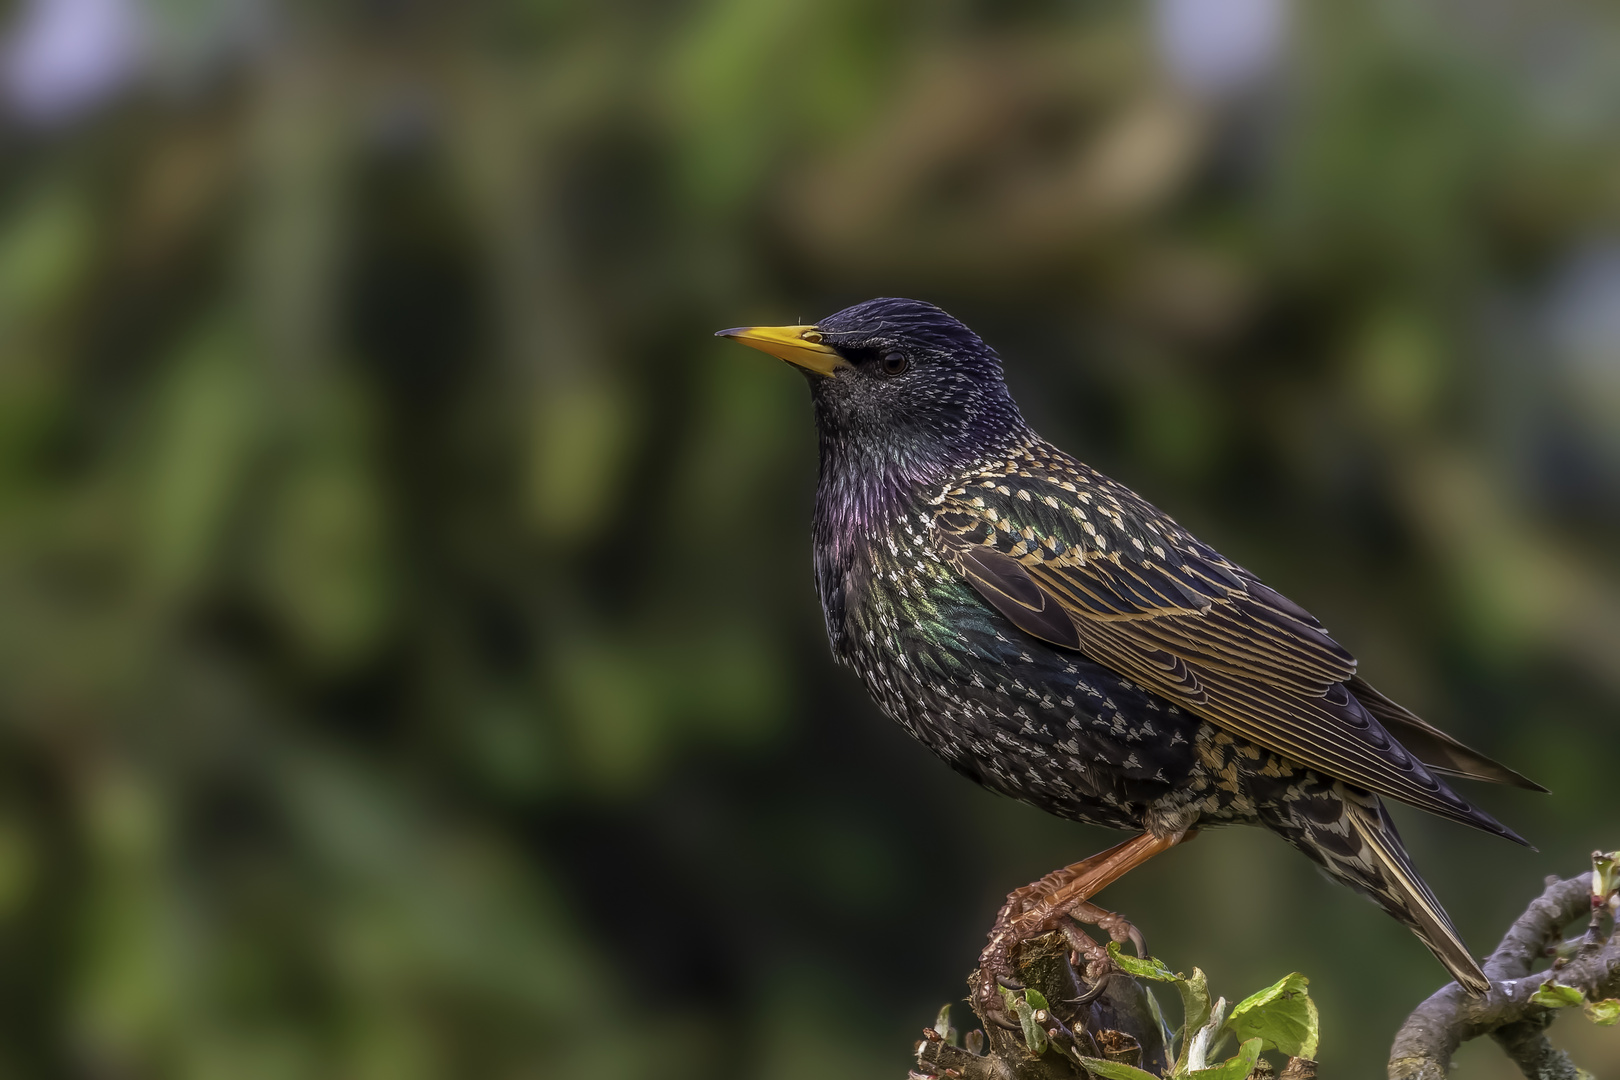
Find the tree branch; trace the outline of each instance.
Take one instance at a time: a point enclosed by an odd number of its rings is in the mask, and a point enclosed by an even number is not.
[[[1126,964],[1073,926],[1023,943],[1016,954],[1016,980],[1025,989],[1007,996],[1009,1011],[998,1018],[979,1014],[984,1031],[973,1031],[959,1046],[946,1009],[918,1046],[913,1080],[1081,1080],[1104,1071],[1110,1076],[1164,1076],[1171,1067],[1167,1033],[1147,988],[1121,968],[1155,981],[1174,983],[1194,1024],[1208,1024],[1199,1033],[1221,1029],[1224,1000],[1211,1005],[1203,974],[1173,975],[1154,962]],[[1612,1022],[1620,999],[1620,935],[1604,929],[1620,899],[1620,854],[1593,853],[1593,871],[1562,881],[1549,877],[1545,891],[1516,919],[1483,967],[1493,986],[1486,996],[1476,999],[1452,982],[1415,1008],[1393,1041],[1388,1080],[1446,1080],[1453,1054],[1463,1042],[1489,1034],[1530,1080],[1590,1080],[1544,1034],[1560,1008],[1580,1005],[1600,1022]],[[1286,1012],[1264,1022],[1284,1024],[1264,1036],[1264,1046],[1316,1046],[1315,1010],[1309,1013],[1309,1040],[1275,1035],[1305,1021]],[[1315,1062],[1294,1056],[1276,1080],[1312,1080]],[[1249,1080],[1272,1080],[1273,1066],[1254,1056],[1261,1043],[1249,1042]],[[1205,1068],[1196,1041],[1175,1065],[1181,1070]],[[1564,942],[1563,928],[1582,916],[1588,920],[1585,935]],[[1293,1000],[1286,994],[1275,999],[1252,995],[1244,1009]],[[1547,971],[1531,972],[1545,956],[1555,957]],[[1017,1031],[999,1025],[1017,1012]],[[1291,976],[1270,989],[1281,995]],[[973,973],[969,988],[979,985],[980,972]],[[969,994],[977,1009],[980,995]]]
[[[1071,944],[1062,933],[1054,933],[1024,943],[1017,958],[1018,980],[1043,995],[1052,1008],[1038,1015],[1038,1023],[1061,1053],[1034,1054],[1027,1046],[1022,1032],[1010,1031],[981,1016],[986,1045],[963,1048],[950,1044],[948,1033],[928,1028],[917,1048],[918,1069],[913,1077],[949,1077],[964,1080],[1082,1080],[1089,1075],[1073,1059],[1075,1054],[1120,1060],[1156,1073],[1167,1066],[1164,1037],[1145,990],[1137,981],[1119,972],[1112,964],[1092,965],[1090,986],[1070,962]],[[977,985],[978,972],[968,979],[970,988]]]
[[[1388,1070],[1389,1080],[1445,1080],[1453,1054],[1463,1042],[1489,1033],[1530,1080],[1575,1080],[1584,1075],[1563,1052],[1553,1047],[1544,1033],[1557,1011],[1531,999],[1549,981],[1580,990],[1588,1002],[1620,995],[1620,934],[1606,937],[1599,932],[1608,897],[1594,895],[1592,872],[1564,880],[1550,879],[1544,893],[1516,920],[1483,967],[1494,985],[1485,998],[1473,998],[1452,982],[1417,1007],[1394,1038]],[[1561,940],[1564,927],[1581,916],[1590,918],[1588,929],[1567,957],[1560,955],[1548,971],[1531,975],[1532,966]]]
[[[1144,983],[1123,972],[1106,950],[1075,928],[1024,942],[1016,955],[1017,981],[1040,995],[1050,1007],[1036,1010],[1027,1017],[1046,1039],[1033,1051],[1025,1031],[1002,1028],[990,1017],[978,1014],[984,1030],[972,1032],[961,1047],[948,1027],[948,1010],[917,1046],[917,1068],[910,1073],[912,1080],[1089,1080],[1098,1060],[1131,1066],[1153,1077],[1168,1075],[1173,1062],[1162,1019]],[[1279,1077],[1264,1059],[1257,1063],[1248,1080],[1315,1080],[1315,1061],[1291,1056]],[[978,986],[979,972],[969,978],[969,989]],[[1208,990],[1200,972],[1195,985]],[[1208,1019],[1210,1002],[1204,997],[1204,1017]]]

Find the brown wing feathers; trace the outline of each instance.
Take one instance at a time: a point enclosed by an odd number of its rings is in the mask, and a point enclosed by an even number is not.
[[[1034,582],[1015,559],[983,546],[963,550],[962,568],[965,575],[978,591],[1023,630],[1043,639],[1076,651],[1080,648],[1080,637],[1075,623],[1060,601]]]
[[[1384,727],[1433,772],[1469,779],[1513,786],[1545,793],[1548,789],[1471,748],[1413,714],[1379,692],[1358,675],[1346,685],[1360,702]]]
[[[1044,515],[1028,495],[989,497],[959,488],[942,499],[936,519],[966,578],[1002,614],[1033,636],[1088,655],[1221,727],[1319,772],[1524,843],[1521,838],[1460,798],[1413,755],[1435,759],[1436,771],[1534,787],[1529,781],[1462,745],[1377,693],[1356,675],[1355,661],[1307,612],[1227,561],[1121,487],[1064,459],[1054,471],[1019,470],[1023,491],[1062,488],[1058,495],[1041,495]],[[1076,502],[1074,479],[1091,487]],[[1111,531],[1098,537],[1095,520],[1111,523]]]

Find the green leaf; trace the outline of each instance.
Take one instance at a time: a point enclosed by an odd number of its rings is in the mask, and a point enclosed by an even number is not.
[[[1318,1042],[1318,1013],[1308,994],[1308,978],[1296,972],[1290,974],[1271,986],[1252,995],[1233,1007],[1226,1027],[1239,1041],[1255,1037],[1262,1039],[1266,1049],[1277,1049],[1291,1056],[1315,1059]]]
[[[1018,1017],[1027,1047],[1036,1056],[1042,1055],[1047,1048],[1048,1040],[1046,1033],[1036,1021],[1034,1015],[1036,1008],[1026,999],[1003,987],[1000,991],[1005,1001]],[[1034,996],[1042,1001],[1044,1008],[1044,998],[1037,991]]]
[[[1177,982],[1177,989],[1181,995],[1183,1010],[1183,1024],[1179,1034],[1180,1038],[1179,1051],[1176,1067],[1180,1070],[1185,1068],[1193,1035],[1208,1022],[1211,1012],[1211,1000],[1205,974],[1196,966],[1191,977]]]
[[[1141,1069],[1121,1062],[1115,1062],[1097,1058],[1081,1057],[1080,1061],[1090,1073],[1105,1080],[1161,1080],[1152,1074]]]
[[[1532,1003],[1552,1009],[1583,1005],[1584,997],[1579,989],[1554,982],[1549,982],[1538,988],[1530,999]]]
[[[1111,941],[1107,947],[1108,953],[1121,970],[1135,978],[1144,978],[1154,981],[1177,982],[1183,977],[1169,970],[1156,958],[1139,958],[1122,953],[1119,943]]]
[[[1048,1010],[1050,1007],[1047,1001],[1039,991],[1033,988],[1030,988],[1025,991],[1025,999],[1032,1009],[1039,1010]]]
[[[1185,1080],[1246,1080],[1258,1062],[1262,1049],[1262,1038],[1252,1038],[1242,1043],[1237,1055],[1216,1066],[1192,1071],[1184,1074]]]
[[[1584,1010],[1586,1015],[1593,1023],[1606,1026],[1615,1024],[1620,1018],[1620,999],[1610,998],[1586,1004]]]

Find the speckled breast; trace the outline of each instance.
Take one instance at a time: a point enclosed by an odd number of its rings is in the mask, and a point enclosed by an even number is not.
[[[849,570],[840,658],[855,669],[882,710],[957,770],[989,788],[1067,818],[1119,828],[1140,828],[1152,808],[1180,804],[1204,787],[1197,741],[1200,720],[1076,653],[1055,649],[1026,635],[986,603],[930,544],[930,517],[914,512],[868,539]]]

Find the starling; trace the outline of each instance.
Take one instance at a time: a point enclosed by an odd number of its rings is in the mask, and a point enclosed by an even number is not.
[[[1457,794],[1444,778],[1458,777],[1546,790],[1464,745],[1381,694],[1358,674],[1356,661],[1312,615],[1201,541],[1143,498],[1043,440],[1026,424],[1004,381],[1000,359],[975,333],[931,303],[886,297],[855,305],[812,325],[735,328],[719,334],[788,361],[808,376],[819,440],[820,475],[813,526],[814,574],[833,653],[856,672],[882,711],[960,773],[993,790],[1065,818],[1132,831],[1134,838],[1010,893],[981,956],[980,1010],[1004,1019],[995,989],[1020,941],[1083,920],[1119,939],[1141,940],[1127,922],[1086,901],[1140,863],[1212,826],[1263,825],[1410,928],[1469,993],[1483,994],[1491,985],[1407,854],[1382,800],[1388,797],[1523,844],[1523,838]]]

